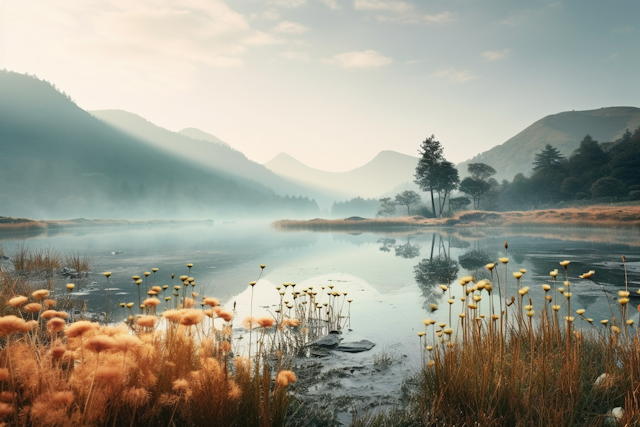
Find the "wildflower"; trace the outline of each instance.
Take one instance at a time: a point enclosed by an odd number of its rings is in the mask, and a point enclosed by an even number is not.
[[[201,322],[204,318],[204,313],[201,311],[197,311],[189,311],[183,314],[180,320],[180,324],[184,326],[192,326],[197,324]]]
[[[152,297],[144,300],[143,303],[146,307],[155,307],[160,304],[160,300],[157,299]]]
[[[429,351],[432,351],[433,349],[433,347],[429,345],[429,346],[424,347]]]
[[[66,285],[66,287],[70,292],[75,288],[75,284],[71,283],[70,283]]]
[[[578,309],[580,310],[576,310],[576,313],[579,315],[583,315],[585,313],[585,309]]]
[[[485,267],[490,271],[494,269],[495,268],[495,264],[493,263],[489,263],[488,265],[487,263]]]
[[[501,257],[503,258],[499,258],[499,261],[504,264],[507,264],[509,262],[509,258],[505,257]]]
[[[152,328],[154,326],[157,319],[156,316],[142,316],[137,319],[137,324],[142,327]]]
[[[183,304],[184,308],[191,308],[195,306],[196,305],[195,301],[191,298],[185,298]]]
[[[215,307],[219,305],[219,300],[215,298],[209,297],[205,297],[203,301],[206,304],[204,305],[208,305],[211,307]]]
[[[623,305],[627,304],[629,302],[629,298],[620,298],[619,301],[620,304]]]
[[[552,305],[552,309],[555,311],[559,311],[560,309],[560,305]]]
[[[560,265],[566,268],[570,263],[570,261],[566,260],[559,262]]]
[[[622,331],[621,330],[618,326],[614,325],[611,326],[612,331],[613,331],[618,334]]]
[[[261,264],[260,267],[262,269],[264,269],[266,266],[267,265]]]
[[[264,328],[267,328],[272,327],[276,320],[271,317],[263,317],[258,319],[257,318],[256,322],[258,325]]]
[[[444,329],[443,332],[448,335],[451,335],[453,333],[453,329],[451,328],[446,328],[448,329]]]
[[[99,324],[87,321],[77,321],[70,325],[66,328],[65,333],[67,337],[72,338],[85,334],[87,332],[99,328]]]
[[[103,351],[112,349],[112,348],[116,347],[116,342],[113,338],[103,335],[97,335],[89,339],[85,345],[85,348],[90,351],[95,351],[93,352],[99,353]]]
[[[108,278],[109,277],[110,277],[112,273],[110,272],[104,272],[103,275]]]
[[[255,286],[257,282],[253,281],[248,284],[253,287],[254,286]]]
[[[630,293],[627,291],[622,291],[622,290],[618,292],[618,295],[622,298],[624,298],[629,297]]]
[[[519,290],[518,291],[519,294],[523,296],[528,293],[529,289],[529,287],[524,287]]]
[[[52,319],[47,322],[47,328],[51,333],[55,333],[60,332],[65,328],[66,324],[66,322],[62,319],[56,317]]]
[[[551,277],[556,277],[558,275],[558,271],[559,270],[555,269],[549,273]]]
[[[437,304],[433,303],[431,303],[430,306],[431,311],[436,311],[438,308]]]
[[[570,292],[564,292],[564,296],[567,298],[570,298],[572,295],[572,293]]]
[[[13,333],[20,332],[26,332],[27,330],[26,325],[25,327],[26,322],[24,320],[13,315],[9,315],[0,317],[0,336],[8,335]]]
[[[634,323],[634,319],[630,319],[625,322],[629,325],[633,325]]]
[[[18,296],[11,298],[6,304],[16,308],[21,306],[27,302],[28,298],[24,296]]]
[[[447,301],[449,304],[453,304],[455,301],[455,299],[449,299]]]
[[[446,292],[448,288],[447,289],[447,285],[440,285],[439,287],[444,291],[442,292]]]
[[[579,276],[580,278],[585,279],[590,279],[593,274],[595,274],[595,272],[594,270],[590,270],[590,271]]]
[[[295,375],[292,371],[285,370],[281,370],[283,371],[278,372],[276,379],[276,385],[278,386],[285,387],[289,385],[290,383],[294,383],[298,380],[297,379]]]
[[[192,263],[188,263],[187,266],[188,268],[192,268],[193,266],[193,264]]]
[[[35,313],[40,311],[42,307],[41,304],[37,303],[29,303],[31,304],[26,304],[23,309],[27,312],[31,313]]]
[[[416,333],[418,334],[417,335],[420,337],[424,336],[425,334],[426,336],[426,332],[424,331],[420,331]]]
[[[543,284],[542,287],[545,292],[547,292],[551,289],[550,285],[546,284]]]
[[[512,273],[514,277],[514,278],[519,279],[521,278],[523,274],[522,273],[518,271],[519,272],[514,272]]]
[[[533,317],[535,313],[535,311],[534,310],[530,310],[526,313],[528,317]]]
[[[7,368],[0,368],[0,382],[10,381],[10,374]]]
[[[602,320],[599,322],[604,325],[606,325],[608,322],[608,320],[606,319]]]
[[[428,368],[430,368],[434,366],[435,364],[434,360],[429,360],[429,361],[427,365]]]
[[[41,301],[47,298],[50,294],[49,290],[44,289],[38,290],[37,290],[31,294],[36,299]]]
[[[574,317],[570,316],[565,316],[565,320],[569,322],[573,322],[575,319]]]
[[[430,319],[423,319],[423,324],[426,326],[428,326],[432,324],[432,320]]]
[[[53,307],[58,303],[54,300],[50,299],[46,299],[44,302],[44,306],[47,308]]]

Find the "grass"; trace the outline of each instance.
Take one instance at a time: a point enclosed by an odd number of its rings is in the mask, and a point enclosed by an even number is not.
[[[611,313],[610,319],[591,319],[585,311],[571,306],[572,285],[567,278],[568,261],[561,263],[558,271],[550,272],[549,285],[543,285],[545,299],[533,302],[528,296],[529,288],[522,283],[526,270],[509,271],[507,256],[498,263],[489,265],[491,280],[478,281],[469,276],[460,279],[460,284],[446,287],[450,313],[458,320],[449,324],[423,319],[425,329],[417,334],[423,349],[423,363],[418,386],[414,388],[413,398],[406,406],[385,414],[366,415],[353,425],[372,425],[385,426],[408,425],[438,426],[443,425],[518,426],[542,425],[568,426],[635,425],[640,424],[640,340],[632,316],[627,285],[619,294],[617,301],[609,301]],[[507,281],[515,282],[516,291],[512,297],[507,294]]]
[[[640,228],[640,205],[632,206],[594,206],[583,208],[545,209],[547,210],[502,212],[466,211],[456,213],[453,218],[437,219],[429,219],[419,216],[392,218],[360,219],[338,219],[334,220],[318,219],[306,221],[284,220],[274,222],[273,227],[284,230],[306,229],[323,231],[340,230],[369,231],[380,231],[411,227],[474,226],[503,227],[573,227]]]
[[[346,294],[335,291],[333,286],[295,290],[295,284],[284,284],[272,290],[280,293],[280,306],[273,317],[247,318],[238,323],[234,313],[221,307],[215,298],[197,295],[195,278],[183,275],[172,296],[164,297],[165,289],[155,285],[151,286],[137,316],[133,314],[133,303],[121,305],[121,309],[129,311],[128,319],[117,325],[106,325],[84,320],[69,322],[70,315],[64,310],[74,291],[72,286],[59,300],[50,299],[49,290],[35,289],[24,276],[2,271],[0,275],[0,303],[4,309],[0,322],[0,423],[18,426],[205,426],[209,425],[270,427],[283,426],[288,417],[295,417],[298,426],[306,415],[291,407],[291,386],[298,380],[290,368],[295,357],[320,335],[342,327],[350,318],[342,315],[346,310]],[[248,357],[242,351],[235,330],[247,331],[254,337]],[[171,309],[160,310],[161,300],[157,297],[177,300]],[[29,248],[22,247],[15,250],[28,259]],[[258,281],[251,286],[265,286]]]

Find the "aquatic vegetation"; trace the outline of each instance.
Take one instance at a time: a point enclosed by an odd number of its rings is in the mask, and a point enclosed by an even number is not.
[[[560,261],[560,269],[549,272],[553,284],[525,284],[527,270],[508,271],[508,246],[505,241],[505,256],[497,260],[505,266],[503,275],[495,273],[497,263],[489,263],[486,267],[491,274],[491,281],[465,277],[460,279],[460,289],[442,288],[453,302],[459,298],[462,303],[457,321],[435,325],[435,321],[424,319],[424,329],[418,334],[423,354],[423,366],[420,376],[420,385],[412,403],[404,411],[413,413],[411,421],[424,425],[485,425],[508,426],[543,425],[601,425],[611,419],[613,409],[621,425],[634,425],[640,422],[640,405],[638,401],[640,385],[640,340],[629,312],[628,283],[614,304],[603,291],[611,309],[611,318],[594,323],[585,309],[572,310],[573,287],[568,275],[570,261]],[[541,286],[544,293],[543,303],[534,301],[529,296],[530,286]],[[514,296],[508,295],[507,281],[515,279]],[[378,425],[393,425],[386,416],[376,418]],[[498,305],[491,293],[494,286],[501,291]],[[590,271],[580,277],[588,281],[596,272]],[[489,306],[479,306],[485,299],[489,300]],[[610,380],[597,380],[603,376]]]
[[[283,426],[291,389],[298,379],[291,369],[293,357],[301,352],[318,336],[344,327],[350,316],[342,316],[347,293],[335,290],[332,284],[315,291],[311,288],[295,291],[295,284],[283,284],[289,292],[280,292],[280,285],[270,290],[281,299],[274,316],[249,317],[242,322],[236,322],[236,313],[221,306],[218,299],[197,293],[195,277],[181,276],[182,286],[177,286],[174,306],[161,308],[161,300],[155,296],[169,287],[155,285],[155,278],[145,300],[141,300],[140,286],[144,280],[133,275],[139,298],[139,314],[133,315],[134,302],[118,304],[129,312],[122,323],[100,323],[83,320],[71,321],[68,312],[53,310],[57,303],[46,289],[30,289],[15,282],[7,272],[0,272],[2,281],[11,287],[11,298],[0,296],[4,306],[4,315],[0,317],[0,412],[0,421],[12,425],[52,426],[95,425],[158,425],[195,426],[200,425]],[[250,336],[247,355],[242,353],[240,343],[246,341],[245,332]],[[107,304],[111,273],[105,271]],[[66,296],[72,295],[76,285],[68,283]],[[271,286],[257,279],[250,287]],[[192,273],[193,264],[188,264],[188,273]],[[261,274],[267,266],[260,265]]]

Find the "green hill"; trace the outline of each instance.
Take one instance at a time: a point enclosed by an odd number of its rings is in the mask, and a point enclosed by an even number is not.
[[[222,216],[277,216],[285,212],[303,214],[318,211],[315,202],[302,198],[281,197],[262,184],[182,158],[104,123],[79,107],[66,95],[49,83],[31,76],[0,70],[0,215],[43,218],[96,217],[123,218],[210,218]]]
[[[504,143],[493,148],[457,165],[461,173],[466,175],[466,168],[468,163],[485,163],[494,167],[498,173],[495,178],[511,180],[516,174],[521,172],[527,175],[531,172],[535,154],[541,151],[547,143],[558,148],[563,155],[568,156],[577,148],[584,137],[588,134],[596,140],[602,142],[610,142],[621,138],[626,129],[632,131],[640,126],[640,108],[630,107],[610,107],[594,110],[565,112],[547,116],[531,125]]]

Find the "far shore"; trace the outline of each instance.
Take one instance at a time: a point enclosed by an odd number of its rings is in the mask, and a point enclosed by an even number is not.
[[[127,220],[101,219],[87,219],[81,218],[65,220],[37,220],[25,218],[20,218],[4,217],[0,216],[0,232],[23,231],[38,231],[68,228],[95,227],[122,226],[142,226],[155,225],[178,224],[213,224],[213,220],[141,220],[137,221]]]
[[[427,218],[420,216],[411,216],[392,218],[370,218],[353,217],[342,219],[283,220],[277,221],[272,224],[276,229],[289,230],[303,229],[320,231],[324,230],[383,231],[399,230],[411,228],[450,227],[568,227],[575,228],[586,227],[609,228],[640,229],[640,206],[593,206],[582,208],[570,208],[503,212],[469,211],[458,212],[452,218]]]

